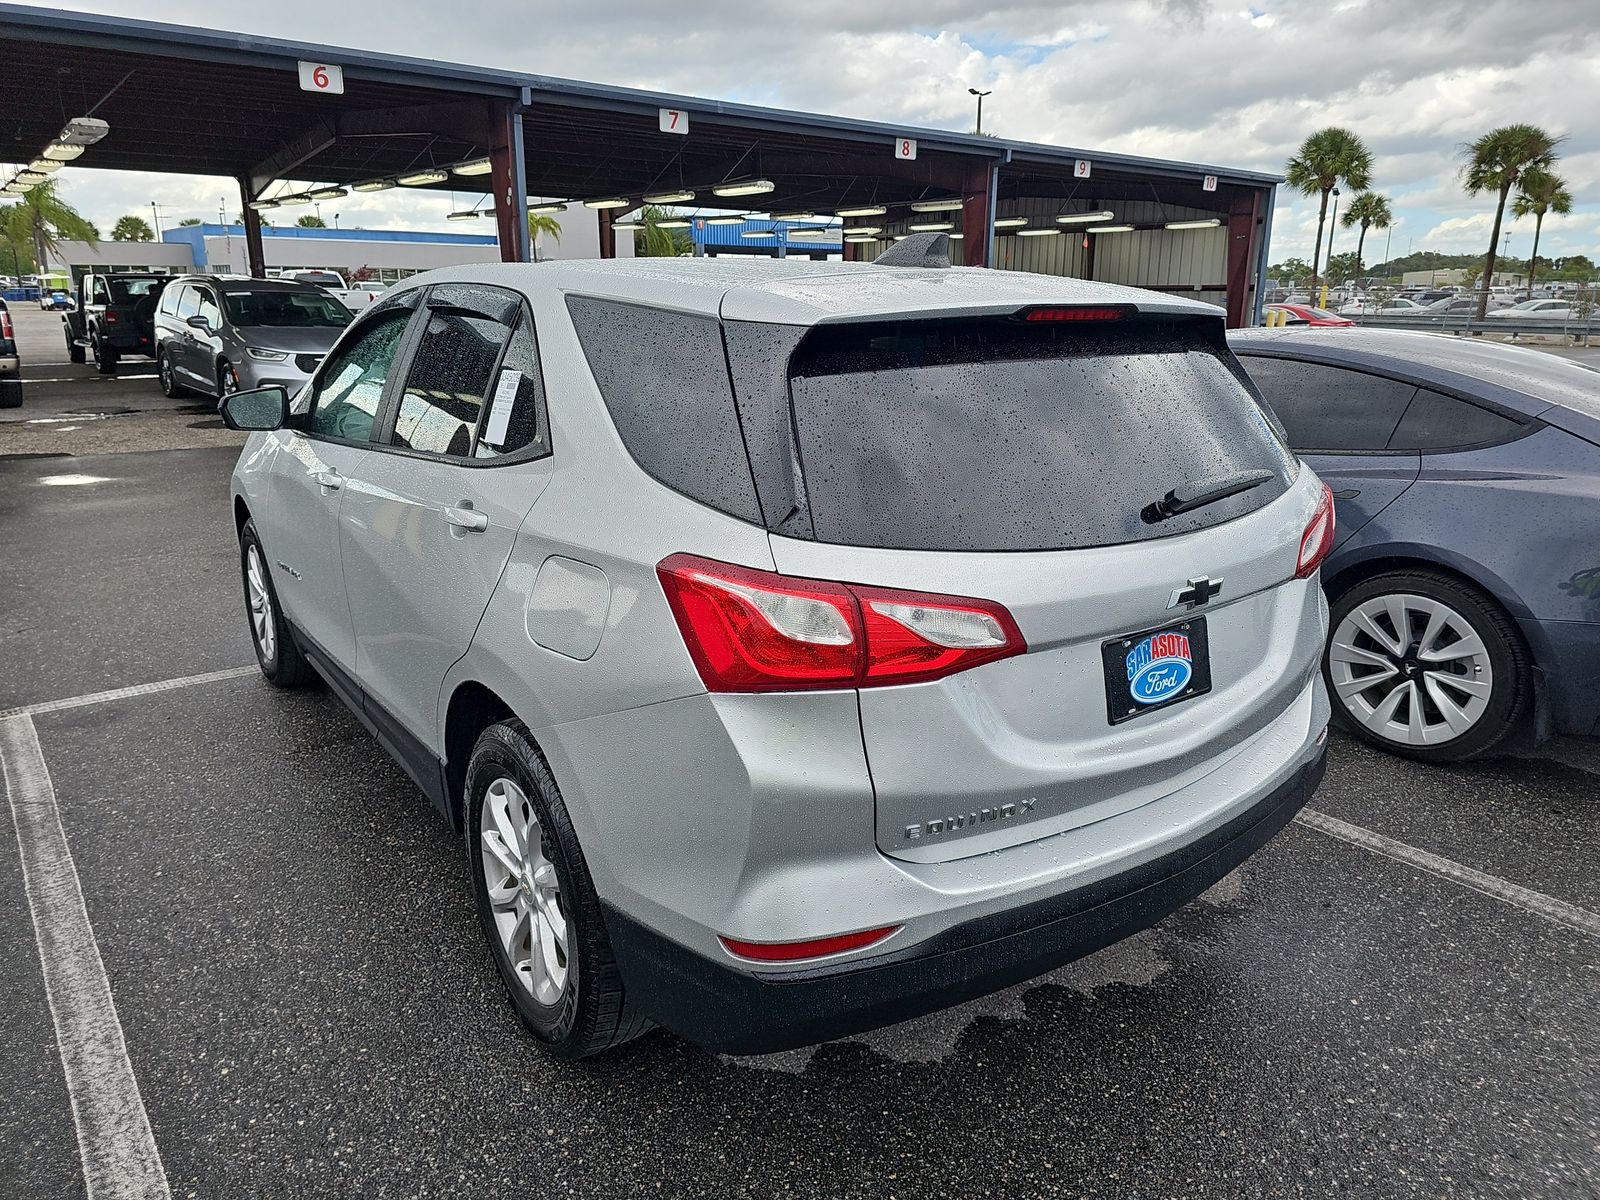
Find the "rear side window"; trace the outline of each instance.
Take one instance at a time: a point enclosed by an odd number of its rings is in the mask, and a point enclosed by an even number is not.
[[[1247,387],[1235,363],[1193,322],[1139,319],[1117,323],[1025,325],[1006,319],[821,326],[810,333],[789,362],[792,410],[816,539],[829,542],[903,549],[1009,551],[1064,549],[1141,541],[1206,528],[1252,511],[1283,494],[1296,468]],[[1141,510],[1170,490],[1198,480],[1265,467],[1276,480],[1216,504],[1153,525],[1141,520]]]
[[[1388,449],[1391,437],[1417,388],[1413,385],[1375,375],[1291,359],[1249,356],[1242,359],[1248,372],[1285,427],[1291,446],[1300,451],[1374,452]]]
[[[198,313],[198,289],[191,285],[186,285],[181,289],[176,308],[176,315],[185,319]]]
[[[1432,451],[1480,446],[1514,439],[1525,430],[1522,424],[1500,414],[1456,398],[1424,388],[1418,390],[1389,443],[1391,449]]]
[[[666,486],[721,511],[758,524],[761,518],[731,389],[720,321],[712,318],[574,295],[567,297],[567,307],[586,358],[612,420],[630,455],[646,472]]]
[[[429,453],[463,457],[470,456],[476,431],[502,350],[512,331],[505,324],[473,313],[446,309],[427,313],[427,324],[411,365],[390,440],[392,445]]]

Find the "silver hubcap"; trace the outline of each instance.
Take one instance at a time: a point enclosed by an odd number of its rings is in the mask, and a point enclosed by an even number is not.
[[[1336,694],[1348,713],[1373,733],[1388,740],[1411,746],[1437,745],[1461,737],[1475,726],[1487,709],[1494,685],[1493,668],[1483,639],[1463,616],[1439,601],[1410,593],[1372,597],[1348,612],[1335,631],[1330,646],[1330,672]]]
[[[517,982],[543,1005],[554,1005],[565,991],[569,971],[568,948],[569,930],[555,867],[544,854],[542,828],[531,803],[516,782],[504,776],[491,783],[485,795],[480,839],[485,879],[496,928]]]
[[[246,561],[246,586],[251,619],[255,639],[263,659],[270,662],[274,658],[276,637],[271,596],[268,589],[264,567],[257,546],[252,544],[247,550]]]

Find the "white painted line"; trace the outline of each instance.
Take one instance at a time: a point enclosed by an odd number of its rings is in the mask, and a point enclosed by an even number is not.
[[[1412,866],[1560,925],[1600,938],[1600,914],[1588,910],[1395,840],[1313,809],[1304,809],[1294,818],[1299,824],[1387,858]]]
[[[41,702],[0,710],[0,720],[16,716],[28,716],[99,704],[219,681],[241,678],[259,673],[258,666],[250,665],[187,676],[61,699]]]
[[[24,715],[0,719],[0,763],[11,808],[46,991],[71,1104],[89,1200],[170,1200],[171,1192],[132,1067],[102,959],[89,922],[78,875],[65,837],[53,788],[32,720]]]

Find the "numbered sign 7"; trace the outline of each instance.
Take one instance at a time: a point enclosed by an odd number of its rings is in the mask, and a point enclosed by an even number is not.
[[[662,108],[659,111],[659,127],[660,131],[674,134],[687,135],[689,131],[689,113],[683,110]]]

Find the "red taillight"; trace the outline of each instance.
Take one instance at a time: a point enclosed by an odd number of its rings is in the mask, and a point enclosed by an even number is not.
[[[1008,610],[992,601],[792,577],[678,553],[660,562],[657,573],[692,660],[709,691],[720,692],[761,692],[883,686],[935,679],[1025,651],[1027,645]]]
[[[119,315],[115,311],[107,309],[102,315],[102,319],[105,324],[111,325],[119,323],[120,319]]]
[[[1306,578],[1312,575],[1327,557],[1333,547],[1335,532],[1334,500],[1331,490],[1324,483],[1320,501],[1301,538],[1297,563],[1296,578]]]
[[[13,332],[11,319],[8,312],[0,311],[0,337],[7,339],[12,338]]]
[[[1028,322],[1093,321],[1117,320],[1129,315],[1135,310],[1130,306],[1046,306],[1024,310],[1023,319]]]
[[[794,961],[821,957],[867,946],[882,940],[898,930],[901,926],[892,926],[797,942],[767,943],[748,942],[725,937],[718,938],[730,952],[740,957],[758,961]]]

